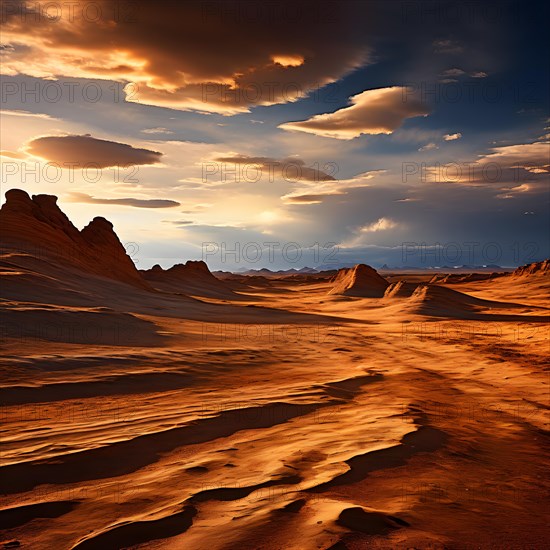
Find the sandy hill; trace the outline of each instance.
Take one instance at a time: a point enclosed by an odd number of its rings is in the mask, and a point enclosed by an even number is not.
[[[466,293],[455,290],[442,286],[431,284],[420,284],[410,296],[404,309],[412,313],[434,316],[434,317],[445,316],[460,318],[476,318],[478,313],[486,313],[490,310],[514,310],[524,307],[520,304],[509,302],[491,300],[478,298]],[[500,311],[497,313],[501,314],[504,312]]]
[[[535,276],[537,277],[542,276],[548,277],[550,274],[550,259],[546,259],[546,260],[525,265],[517,268],[510,276],[514,278],[521,278]]]
[[[41,194],[30,197],[25,191],[13,189],[6,192],[6,201],[0,210],[0,224],[2,228],[0,246],[7,262],[10,257],[20,263],[31,263],[37,260],[51,264],[66,266],[142,288],[151,288],[142,278],[114,231],[112,223],[101,217],[96,217],[80,232],[57,206],[57,196]]]
[[[500,277],[505,275],[505,273],[500,273],[494,272],[492,273],[475,273],[465,274],[461,273],[445,274],[440,274],[434,275],[430,281],[430,283],[445,284],[466,283],[478,281],[483,281]]]
[[[267,268],[255,269],[251,269],[238,272],[234,274],[237,275],[252,277],[261,276],[268,278],[279,279],[287,279],[294,276],[303,277],[310,275],[315,275],[325,273],[327,273],[313,268],[305,267],[300,269],[292,268],[285,270],[281,270],[273,271]]]
[[[484,288],[480,287],[479,292],[486,294],[490,298],[518,301],[525,303],[536,304],[542,302],[547,304],[550,303],[550,259],[544,261],[532,263],[519,267],[514,271],[496,279],[491,281],[491,285]]]
[[[334,277],[336,273],[332,272],[323,271],[318,273],[310,274],[301,274],[291,275],[279,278],[279,281],[284,282],[311,283],[318,282],[326,282],[326,280]]]
[[[166,292],[181,293],[194,296],[204,296],[216,298],[230,298],[235,299],[239,297],[232,290],[226,282],[220,280],[213,275],[204,261],[194,261],[190,260],[183,264],[177,264],[165,271],[160,265],[155,265],[149,270],[143,270],[140,272],[143,278],[155,288]]]
[[[363,297],[383,297],[385,291],[389,284],[376,270],[369,266],[364,264],[359,264],[351,268],[340,269],[334,278],[332,279],[333,287],[328,294]]]
[[[181,291],[160,292],[142,277],[115,234],[111,223],[102,218],[96,218],[80,232],[59,208],[56,196],[38,195],[31,197],[24,191],[11,190],[6,193],[7,202],[0,209],[0,289],[0,340],[9,342],[16,348],[21,348],[21,343],[50,341],[58,343],[123,346],[156,346],[181,331],[181,319],[208,323],[213,334],[221,322],[247,323],[330,322],[330,317],[291,312],[283,310],[227,304],[213,304],[184,295]],[[227,297],[231,293],[210,273],[204,262],[189,262],[166,271],[156,267],[152,272],[164,278],[186,281],[186,292],[204,296],[211,291]],[[191,329],[193,338],[203,335],[204,326]],[[245,298],[233,293],[231,301]]]

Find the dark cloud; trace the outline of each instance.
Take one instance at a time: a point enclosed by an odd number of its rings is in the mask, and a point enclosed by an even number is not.
[[[450,77],[451,76],[459,76],[465,74],[465,71],[461,69],[457,68],[451,68],[453,69],[448,69],[442,72],[441,75],[444,76]]]
[[[296,2],[286,1],[262,3],[242,2],[172,2],[165,6],[151,2],[120,2],[116,0],[104,0],[93,3],[99,13],[99,21],[86,16],[85,5],[91,3],[83,0],[71,3],[74,15],[68,25],[65,20],[69,12],[61,13],[61,20],[29,15],[23,17],[14,10],[7,10],[3,28],[3,41],[13,47],[4,52],[3,66],[8,74],[22,74],[44,78],[67,76],[82,78],[100,78],[132,83],[127,89],[127,100],[170,108],[230,114],[245,111],[252,105],[267,105],[291,102],[317,88],[337,80],[367,62],[368,47],[364,42],[365,31],[375,24],[375,14],[354,2]],[[29,12],[40,11],[40,2],[27,2]]]
[[[96,198],[84,193],[70,193],[69,201],[74,202],[94,204],[103,204],[128,206],[142,208],[150,208],[154,209],[161,208],[168,208],[180,206],[180,203],[176,201],[163,199],[139,199],[131,198],[109,199]]]
[[[464,49],[461,43],[455,40],[445,39],[433,41],[435,42],[433,44],[435,53],[454,54],[463,53]]]
[[[94,138],[90,134],[84,135],[52,136],[39,137],[32,140],[27,144],[27,153],[58,163],[62,167],[79,167],[92,166],[100,168],[104,168],[117,166],[146,165],[157,163],[161,160],[162,153],[142,148],[135,148],[127,144]]]

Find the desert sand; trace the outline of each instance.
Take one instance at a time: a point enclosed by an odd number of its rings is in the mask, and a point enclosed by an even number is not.
[[[548,434],[549,372],[550,261],[539,262],[499,276],[395,275],[385,277],[363,264],[328,277],[303,274],[270,279],[260,276],[215,277],[203,262],[188,262],[172,268],[137,271],[107,219],[96,218],[80,232],[58,208],[55,197],[10,190],[1,211],[2,343],[2,415],[1,540],[5,548],[54,549],[371,549],[535,549],[548,547],[549,442]]]

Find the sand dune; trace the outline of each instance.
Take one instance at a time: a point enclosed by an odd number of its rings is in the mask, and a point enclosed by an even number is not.
[[[506,274],[494,272],[492,273],[473,273],[465,274],[461,273],[451,274],[434,275],[430,281],[430,283],[445,284],[451,284],[464,283],[478,281],[483,281],[497,278]]]
[[[201,261],[188,261],[184,264],[177,264],[167,270],[163,270],[158,264],[149,270],[143,270],[140,272],[143,278],[147,281],[155,288],[167,292],[180,293],[192,296],[205,296],[215,298],[239,300],[239,295],[232,291],[231,286],[216,278],[209,270],[205,262]],[[247,289],[245,285],[241,285],[243,289]]]
[[[468,312],[478,311],[482,308],[497,308],[514,307],[514,304],[508,304],[476,298],[468,294],[438,285],[419,285],[410,296],[409,304],[420,313],[436,315],[445,314],[452,314],[459,316]]]
[[[352,268],[339,270],[333,280],[333,287],[328,294],[364,297],[382,297],[389,283],[382,277],[371,267],[364,264],[359,264]]]

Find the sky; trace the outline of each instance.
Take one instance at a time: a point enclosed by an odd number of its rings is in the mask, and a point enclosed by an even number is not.
[[[108,218],[139,269],[203,258],[213,270],[332,268],[362,263],[393,266],[520,265],[550,257],[550,149],[548,4],[544,2],[415,1],[263,2],[28,1],[4,0],[1,5],[1,197],[10,188],[55,195],[62,209],[80,229],[96,216]]]

